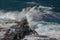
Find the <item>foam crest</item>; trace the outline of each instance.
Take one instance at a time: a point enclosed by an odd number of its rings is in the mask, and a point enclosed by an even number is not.
[[[0,19],[7,20],[15,20],[19,21],[24,17],[25,17],[26,12],[30,9],[26,8],[28,9],[23,8],[22,11],[10,11],[4,12],[4,10],[0,10]]]
[[[3,19],[3,20],[17,20],[17,21],[20,21],[22,19],[26,17],[29,23],[30,28],[36,30],[39,34],[43,34],[44,35],[44,34],[46,35],[46,34],[53,36],[55,35],[56,37],[59,37],[59,36],[56,36],[56,35],[59,35],[60,32],[60,24],[54,22],[47,22],[43,20],[44,19],[44,17],[48,17],[50,19],[51,18],[51,21],[54,18],[60,19],[59,17],[60,17],[59,15],[60,14],[52,11],[53,8],[52,7],[45,7],[45,6],[42,6],[40,5],[41,6],[27,7],[27,8],[23,8],[22,11],[19,12],[17,11],[12,12],[10,11],[10,12],[3,12],[3,11],[0,11],[0,19]],[[52,17],[47,16],[47,14],[52,16]],[[53,34],[55,34],[53,35]],[[54,13],[55,13],[55,14]],[[9,25],[8,25],[9,26]],[[57,33],[56,33],[57,32]]]
[[[32,20],[40,20],[44,17],[41,17],[45,14],[51,14],[51,9],[53,8],[50,7],[38,6],[39,7],[35,6],[33,7],[27,12],[26,16],[28,20],[29,24]]]

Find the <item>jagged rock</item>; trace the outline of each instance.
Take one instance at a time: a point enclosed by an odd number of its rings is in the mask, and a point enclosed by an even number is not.
[[[16,25],[11,26],[11,28],[7,30],[7,32],[5,34],[3,39],[0,40],[58,40],[55,38],[51,38],[47,36],[42,35],[38,35],[38,33],[34,30],[30,29],[28,24],[27,19],[23,19],[23,20],[19,22],[18,21],[14,22],[18,24]],[[32,36],[32,34],[33,34],[33,35]]]
[[[8,30],[5,34],[3,39],[1,40],[17,40],[18,39],[19,40],[23,38],[25,37],[23,36],[30,34],[30,32],[34,32],[32,33],[36,32],[30,29],[28,24],[27,19],[22,20],[21,22],[15,21],[17,22],[14,22],[18,24],[14,26],[11,26],[10,30],[9,28]],[[15,29],[14,31],[12,30]]]
[[[5,34],[3,39],[0,40],[13,40],[13,38],[15,34],[16,33],[12,32],[9,28],[8,30]]]
[[[17,32],[15,37],[14,38],[15,40],[16,36],[20,38],[21,39],[22,38],[29,33],[29,28],[27,20],[23,20],[19,23],[18,21],[18,24],[16,28],[16,32]]]

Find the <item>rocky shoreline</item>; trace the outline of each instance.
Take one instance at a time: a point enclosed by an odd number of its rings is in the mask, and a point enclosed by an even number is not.
[[[20,22],[16,21],[15,23],[17,23],[17,25],[12,26],[8,29],[4,35],[4,37],[0,40],[58,40],[56,38],[52,38],[44,35],[38,35],[38,33],[34,30],[30,29],[28,24],[27,19],[24,19]]]

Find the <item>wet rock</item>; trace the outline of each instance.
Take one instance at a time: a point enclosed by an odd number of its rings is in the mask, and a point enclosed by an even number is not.
[[[4,38],[0,40],[13,40],[13,38],[15,34],[9,29],[8,29],[4,36]]]
[[[55,38],[51,38],[48,40],[58,40]]]
[[[38,33],[34,30],[30,29],[28,24],[27,19],[23,19],[23,20],[19,22],[19,21],[14,22],[18,24],[16,25],[14,25],[9,28],[11,29],[8,29],[4,36],[5,37],[0,40],[58,40],[55,38],[51,38],[47,36],[43,35],[38,35]],[[32,34],[33,34],[33,35],[32,36]]]
[[[0,32],[2,29],[4,28],[0,28]]]
[[[23,38],[25,37],[23,36],[29,35],[31,31],[32,32],[34,33],[34,31],[30,29],[28,24],[27,19],[25,19],[19,22],[17,20],[16,22],[14,22],[18,24],[14,26],[14,25],[9,28],[11,29],[8,29],[4,36],[5,37],[1,40],[17,40],[18,39],[19,40]],[[14,30],[13,31],[13,29],[14,29]]]
[[[29,28],[27,20],[25,19],[26,20],[22,20],[19,24],[19,21],[16,29],[17,34],[16,35],[20,37],[21,38],[22,38],[26,35],[29,34],[30,29]]]

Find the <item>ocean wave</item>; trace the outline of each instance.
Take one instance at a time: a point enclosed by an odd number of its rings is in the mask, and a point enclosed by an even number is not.
[[[10,12],[12,11],[8,12],[6,12],[0,11],[0,21],[1,19],[4,20],[15,20],[19,21],[24,18],[28,18],[27,19],[29,23],[30,28],[36,30],[39,34],[48,35],[49,35],[57,37],[59,38],[60,36],[59,37],[60,29],[60,23],[58,23],[58,20],[57,22],[53,20],[57,20],[59,19],[60,20],[59,16],[60,18],[59,13],[57,13],[52,10],[54,8],[50,7],[47,7],[39,5],[40,6],[29,7],[21,9],[23,10],[19,12],[19,11]],[[55,35],[53,35],[53,34],[54,34]],[[57,35],[58,36],[56,36],[56,35]]]
[[[58,20],[60,20],[59,16],[58,15],[58,13],[57,13],[52,10],[54,8],[50,7],[38,6],[39,7],[35,6],[33,7],[27,12],[26,16],[28,21],[31,28],[32,29],[36,30],[38,34],[44,35],[48,35],[53,37],[60,38],[59,34],[60,32],[60,24]],[[57,15],[55,15],[56,13]],[[54,15],[54,13],[55,13],[55,14]],[[48,21],[48,19],[49,19],[49,20]]]

